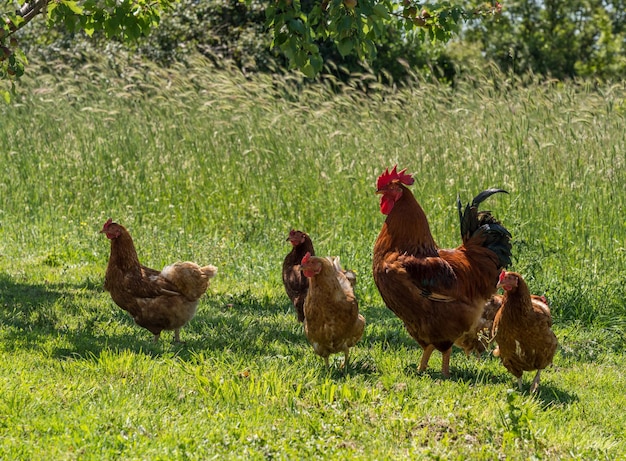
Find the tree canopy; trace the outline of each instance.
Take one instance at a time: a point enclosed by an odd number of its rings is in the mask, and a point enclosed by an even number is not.
[[[449,2],[421,3],[411,0],[273,0],[266,2],[255,0],[239,0],[248,9],[256,8],[264,11],[264,26],[271,37],[271,47],[282,51],[291,67],[298,69],[310,77],[317,75],[323,67],[325,57],[319,48],[325,43],[331,42],[341,56],[353,55],[362,60],[370,60],[377,55],[377,45],[387,34],[390,23],[405,34],[417,29],[421,40],[445,41],[458,31],[463,22],[474,18],[500,13],[499,2],[465,2],[461,5]],[[128,42],[149,34],[178,1],[172,0],[36,0],[29,2],[18,0],[16,9],[13,0],[0,0],[0,13],[2,24],[0,31],[0,79],[15,80],[23,74],[27,60],[16,34],[38,16],[44,16],[48,27],[62,27],[70,33],[81,31],[90,36],[99,33],[110,39],[115,38]]]
[[[375,73],[389,76],[390,81],[401,80],[412,72],[427,70],[435,77],[453,81],[456,72],[471,63],[481,66],[493,61],[503,71],[516,74],[531,73],[549,78],[563,79],[589,77],[608,80],[621,78],[626,71],[626,0],[509,0],[505,2],[472,0],[421,2],[414,0],[203,0],[32,0],[0,0],[0,94],[9,99],[9,89],[24,72],[28,54],[60,42],[69,50],[76,50],[86,43],[121,44],[132,47],[150,59],[166,63],[180,58],[182,53],[192,49],[213,59],[215,63],[232,62],[245,72],[264,72],[286,67],[298,69],[310,78],[334,66],[346,75],[362,70],[366,66]],[[454,36],[450,46],[443,46]]]

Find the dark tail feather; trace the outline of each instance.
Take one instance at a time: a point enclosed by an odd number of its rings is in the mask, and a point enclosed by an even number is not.
[[[478,207],[482,202],[495,193],[508,193],[506,190],[493,188],[481,192],[472,200],[471,204],[467,204],[464,211],[462,209],[462,205],[459,197],[457,195],[457,205],[460,221],[461,236],[463,243],[474,234],[478,228],[485,224],[494,223],[499,223],[491,214],[489,211],[478,212]]]
[[[508,230],[499,224],[485,224],[479,228],[477,232],[473,235],[481,235],[485,237],[485,240],[482,246],[488,248],[496,254],[498,258],[500,267],[505,268],[509,266],[512,262],[511,258],[512,254],[511,235]]]
[[[472,237],[478,234],[482,235],[485,239],[483,246],[489,248],[497,255],[502,267],[506,267],[511,264],[511,235],[507,229],[492,215],[490,211],[478,211],[478,206],[485,200],[496,193],[509,193],[502,189],[493,188],[481,192],[472,200],[471,204],[467,204],[463,212],[460,198],[457,197],[457,205],[460,221],[461,238],[464,243]]]

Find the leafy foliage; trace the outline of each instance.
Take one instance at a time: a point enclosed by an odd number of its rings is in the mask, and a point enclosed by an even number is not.
[[[68,0],[51,1],[47,0],[40,0],[29,2],[20,1],[18,10],[14,10],[14,2],[10,0],[0,0],[0,80],[14,81],[23,75],[26,58],[21,49],[15,34],[38,15],[45,15],[48,26],[61,25],[71,34],[81,30],[90,35],[100,31],[108,38],[117,37],[125,41],[133,41],[148,34],[160,21],[162,13],[169,9],[174,0],[122,0],[118,1],[102,0],[86,0],[82,1]],[[0,87],[0,92],[7,101],[10,95],[7,90]]]
[[[465,40],[482,43],[487,59],[495,61],[503,71],[521,74],[530,72],[559,79],[573,78],[578,76],[605,79],[621,78],[626,71],[626,2],[622,0],[576,0],[572,1],[554,0],[539,2],[531,0],[509,0],[498,21],[486,22],[476,25],[469,25]]]
[[[303,0],[277,0],[273,5],[268,7],[266,11],[268,27],[272,30],[273,38],[272,45],[282,50],[293,67],[298,67],[307,77],[312,77],[321,71],[323,62],[318,43],[327,40],[333,42],[342,56],[355,55],[360,59],[371,61],[377,54],[376,44],[381,42],[386,35],[387,28],[392,24],[408,33],[419,30],[418,36],[423,40],[428,38],[433,41],[446,42],[459,28],[461,23],[467,20],[500,12],[499,3],[481,5],[477,7],[472,5],[460,6],[446,2],[423,4],[409,0],[404,0],[400,3],[390,0],[324,0],[320,2]]]
[[[175,55],[177,50],[190,44],[202,48],[201,52],[213,55],[218,61],[223,50],[243,69],[265,70],[286,64],[301,71],[308,77],[315,77],[336,53],[342,58],[354,57],[350,71],[366,62],[372,64],[381,49],[395,59],[379,61],[374,67],[383,70],[394,64],[398,55],[410,55],[410,45],[426,41],[444,42],[458,32],[461,22],[499,12],[499,3],[476,5],[469,1],[463,6],[442,2],[430,4],[420,4],[411,0],[404,0],[400,3],[390,0],[278,0],[268,3],[255,0],[214,0],[205,2],[164,0],[125,0],[118,2],[102,0],[63,0],[56,2],[41,0],[33,4],[24,4],[18,12],[10,12],[11,0],[2,0],[7,10],[0,13],[7,23],[0,31],[1,79],[15,80],[23,74],[26,61],[14,34],[39,14],[46,12],[48,27],[61,28],[70,36],[83,31],[88,37],[99,36],[107,40],[115,38],[123,42],[135,42],[146,35],[161,22],[161,15],[177,3],[170,26],[159,37],[159,45],[153,50],[167,50]],[[270,48],[280,51],[286,62],[269,52]]]

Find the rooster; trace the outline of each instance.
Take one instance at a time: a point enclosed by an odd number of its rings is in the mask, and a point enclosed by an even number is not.
[[[425,213],[407,186],[413,184],[414,177],[394,167],[390,173],[388,169],[377,179],[377,193],[381,195],[380,210],[387,217],[375,243],[373,253],[373,275],[375,283],[385,303],[403,322],[408,332],[424,350],[418,371],[426,370],[431,353],[436,349],[443,353],[442,372],[445,377],[449,376],[449,362],[453,343],[465,332],[473,328],[479,320],[487,301],[495,291],[500,271],[511,263],[511,235],[488,211],[477,212],[479,204],[495,193],[507,192],[501,189],[491,189],[481,192],[463,210],[459,198],[457,202],[460,221],[462,244],[454,249],[440,249],[433,239]]]
[[[282,274],[283,283],[288,296],[295,308],[297,317],[299,322],[304,322],[304,313],[303,306],[309,284],[308,279],[302,275],[300,264],[305,254],[309,253],[313,256],[315,253],[312,241],[306,233],[299,230],[292,229],[286,239],[291,243],[292,248],[283,261]]]
[[[499,280],[498,287],[503,288],[504,294],[501,307],[495,316],[492,335],[499,346],[493,354],[499,356],[506,369],[518,379],[518,387],[522,391],[522,379],[523,371],[537,371],[530,388],[533,393],[538,389],[541,370],[551,364],[558,344],[557,338],[551,329],[552,321],[550,310],[546,304],[537,299],[532,300],[527,284],[519,273],[502,271]]]
[[[130,233],[121,225],[109,219],[101,230],[111,242],[111,251],[105,277],[104,287],[118,306],[129,313],[138,325],[150,331],[157,342],[162,330],[174,330],[174,342],[180,342],[180,329],[195,315],[199,299],[207,290],[210,279],[216,275],[217,269],[213,264],[202,267],[192,262],[179,262],[166,266],[161,272],[141,265]]]
[[[329,363],[329,354],[343,352],[345,357],[342,368],[346,368],[349,356],[349,349],[361,338],[364,331],[365,319],[358,311],[358,303],[353,291],[352,285],[346,276],[336,268],[328,258],[320,258],[307,253],[301,262],[301,268],[305,276],[311,281],[304,303],[304,332],[316,354],[323,358],[328,369]]]

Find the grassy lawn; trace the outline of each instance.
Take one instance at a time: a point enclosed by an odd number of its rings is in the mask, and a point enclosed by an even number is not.
[[[92,76],[59,77],[61,68],[26,81],[16,104],[0,107],[0,335],[0,459],[24,460],[349,459],[620,459],[626,454],[626,355],[626,166],[625,93],[622,87],[589,88],[583,85],[531,84],[523,88],[485,76],[452,90],[423,83],[391,92],[368,80],[367,97],[354,85],[336,94],[322,87],[304,87],[295,79],[249,78],[200,66],[169,71],[137,67],[118,78],[96,67]],[[450,380],[440,376],[441,354],[433,354],[428,372],[416,373],[422,350],[382,302],[371,277],[372,247],[383,221],[374,186],[379,173],[396,163],[417,178],[411,189],[427,213],[433,234],[440,247],[460,244],[455,202],[458,193],[464,203],[487,187],[505,187],[511,195],[494,196],[485,203],[513,234],[514,270],[523,273],[533,292],[550,298],[559,345],[553,366],[544,372],[539,393],[518,392],[515,380],[494,357],[466,357],[460,349],[453,352]],[[126,226],[133,236],[141,262],[156,269],[179,259],[217,265],[219,271],[193,320],[181,331],[182,345],[172,344],[170,331],[157,343],[114,304],[102,287],[110,243],[98,232],[109,216]],[[367,323],[364,336],[352,351],[349,371],[344,376],[337,366],[343,357],[332,357],[330,370],[314,355],[281,285],[281,262],[290,248],[285,238],[292,227],[308,231],[320,255],[339,255],[343,264],[357,271],[357,296]]]

